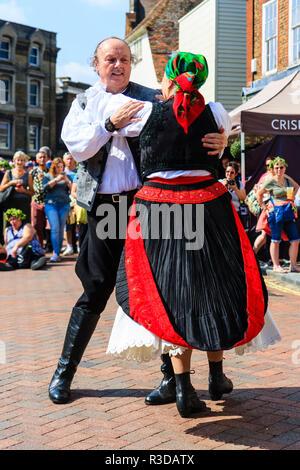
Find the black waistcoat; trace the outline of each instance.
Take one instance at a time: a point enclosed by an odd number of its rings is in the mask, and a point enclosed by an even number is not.
[[[209,105],[207,105],[202,113],[189,127],[187,135],[177,120],[173,110],[173,99],[166,102],[154,103],[152,112],[140,136],[141,156],[141,174],[143,178],[152,173],[157,171],[180,170],[194,170],[201,169],[209,171],[215,176],[218,165],[219,155],[207,155],[207,150],[203,147],[201,139],[205,134],[218,132],[218,127],[215,120]]]
[[[132,98],[143,101],[149,101],[153,102],[156,100],[155,96],[159,93],[157,91],[140,85],[130,81],[128,86],[124,92],[124,94]],[[127,136],[127,141],[134,159],[135,163],[138,173],[140,173],[140,150],[139,137],[128,138]]]

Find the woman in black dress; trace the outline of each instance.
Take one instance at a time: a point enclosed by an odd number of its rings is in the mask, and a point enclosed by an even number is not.
[[[141,151],[141,170],[144,186],[137,192],[131,214],[123,256],[120,264],[117,281],[117,299],[122,311],[120,315],[126,315],[163,341],[171,352],[172,367],[166,363],[167,371],[161,385],[145,399],[147,404],[165,403],[176,400],[178,410],[183,418],[205,409],[205,403],[199,400],[190,381],[190,362],[193,349],[206,350],[209,362],[209,390],[212,399],[220,399],[223,393],[232,392],[232,383],[223,373],[222,367],[223,351],[251,341],[263,328],[267,302],[267,292],[250,243],[231,201],[231,197],[226,188],[217,179],[218,156],[209,154],[202,144],[203,135],[219,131],[217,123],[218,103],[206,104],[198,89],[206,80],[208,70],[206,61],[203,56],[179,52],[167,65],[163,83],[163,95],[167,101],[154,104],[149,118],[140,135]],[[112,335],[121,339],[121,329],[117,319]]]

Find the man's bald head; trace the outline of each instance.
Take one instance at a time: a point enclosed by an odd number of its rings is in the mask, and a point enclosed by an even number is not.
[[[131,52],[131,50],[127,42],[122,39],[112,36],[114,37],[107,38],[101,41],[97,46],[94,53],[93,58],[93,65],[96,63],[94,62],[98,60],[98,53],[100,49],[103,49],[103,45],[108,41],[115,40],[115,41],[119,41],[124,44],[128,48],[130,55],[131,63],[133,60],[133,56]]]
[[[131,51],[127,43],[119,38],[111,37],[99,43],[96,49],[94,57],[94,65],[96,70],[100,77],[101,82],[106,85],[106,90],[109,92],[114,94],[123,92],[128,85],[131,71]]]

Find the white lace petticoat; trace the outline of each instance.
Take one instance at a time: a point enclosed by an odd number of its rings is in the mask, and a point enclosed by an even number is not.
[[[155,335],[134,321],[124,313],[120,306],[117,312],[106,353],[122,359],[132,360],[139,362],[147,362],[158,357],[162,354],[178,355],[184,352],[186,348],[166,342]],[[234,348],[235,353],[239,355],[249,352],[261,351],[281,340],[281,335],[268,310],[265,316],[265,323],[263,328],[259,335],[250,342],[244,345]]]

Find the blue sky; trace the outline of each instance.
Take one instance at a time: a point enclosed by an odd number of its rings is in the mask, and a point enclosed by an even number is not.
[[[39,28],[57,33],[57,46],[62,49],[58,52],[57,67],[57,76],[69,76],[76,81],[81,81],[92,84],[96,82],[97,76],[89,65],[89,60],[92,55],[97,44],[106,37],[113,36],[124,38],[125,32],[125,15],[129,10],[129,0],[52,0],[48,1],[42,0],[0,0],[0,19],[7,20]]]

